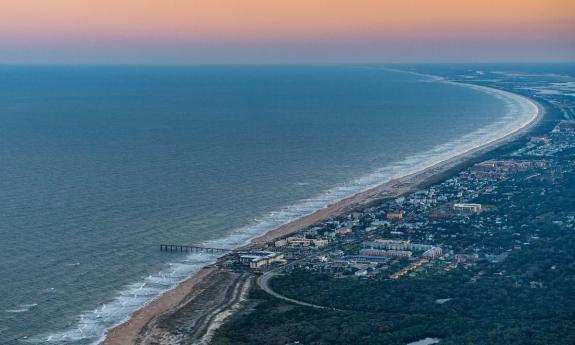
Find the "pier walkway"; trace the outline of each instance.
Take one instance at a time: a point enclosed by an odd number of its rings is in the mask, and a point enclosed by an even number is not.
[[[234,251],[231,249],[218,248],[198,246],[199,245],[191,245],[169,244],[160,244],[160,251],[179,252],[193,252],[216,253],[226,253]]]

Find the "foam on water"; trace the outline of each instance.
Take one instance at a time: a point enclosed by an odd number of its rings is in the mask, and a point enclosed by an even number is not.
[[[89,340],[93,343],[100,342],[105,330],[112,325],[125,321],[133,312],[149,303],[166,291],[173,288],[181,281],[204,266],[214,261],[217,256],[200,253],[188,255],[178,262],[167,263],[165,269],[140,281],[128,285],[123,289],[119,291],[111,302],[105,303],[93,310],[85,312],[78,316],[78,321],[71,329],[31,338],[27,342],[39,344],[49,343],[58,344],[66,344]]]
[[[254,221],[251,225],[233,229],[226,237],[215,240],[205,241],[202,245],[225,248],[232,248],[248,243],[251,239],[277,227],[326,207],[333,203],[358,193],[375,187],[392,179],[415,173],[441,162],[498,140],[526,126],[536,119],[539,111],[538,106],[524,97],[507,92],[480,86],[464,84],[456,84],[490,94],[504,101],[507,111],[497,122],[462,136],[458,139],[433,148],[384,167],[315,196],[266,215]],[[46,334],[30,339],[29,342],[37,343],[67,344],[79,342],[91,342],[96,344],[102,341],[106,329],[125,321],[135,311],[149,303],[166,291],[173,288],[180,282],[216,259],[216,255],[192,253],[178,261],[166,264],[165,269],[127,286],[117,293],[113,300],[93,310],[87,311],[78,316],[77,321],[72,327],[63,331]]]
[[[39,305],[36,303],[32,303],[30,304],[20,304],[18,305],[14,308],[5,310],[6,313],[21,313],[30,311],[30,310]]]

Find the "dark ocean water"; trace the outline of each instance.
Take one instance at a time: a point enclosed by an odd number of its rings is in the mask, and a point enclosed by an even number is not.
[[[222,247],[237,245],[268,229],[361,190],[455,152],[461,144],[479,143],[514,121],[520,121],[518,101],[461,86],[443,83],[419,76],[365,66],[181,67],[59,66],[1,66],[0,79],[0,344],[50,343],[61,344],[89,344],[98,340],[105,329],[126,318],[132,311],[214,258],[203,255],[173,255],[159,252],[159,242],[205,243]]]

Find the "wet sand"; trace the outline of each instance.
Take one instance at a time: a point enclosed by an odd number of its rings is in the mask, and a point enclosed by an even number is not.
[[[121,345],[134,344],[140,333],[148,324],[156,318],[169,312],[178,307],[181,303],[186,301],[187,297],[194,291],[194,287],[203,281],[214,275],[217,269],[213,267],[206,267],[196,273],[181,283],[174,289],[168,291],[141,309],[132,314],[128,321],[109,330],[106,334],[106,338],[102,344],[111,345]]]
[[[368,204],[378,199],[397,197],[408,192],[416,189],[427,181],[468,161],[520,137],[542,119],[544,111],[541,106],[525,97],[525,101],[530,102],[537,106],[538,112],[528,122],[508,135],[444,161],[435,164],[419,172],[389,181],[381,185],[335,203],[327,207],[276,228],[254,239],[247,245],[241,248],[252,247],[294,233],[321,221],[360,206]],[[125,345],[139,343],[146,327],[153,327],[158,318],[175,311],[189,302],[195,286],[203,281],[212,278],[218,269],[210,267],[201,270],[182,282],[175,288],[165,293],[157,299],[134,313],[128,321],[109,330],[102,344],[107,345]],[[491,92],[500,92],[493,88]]]

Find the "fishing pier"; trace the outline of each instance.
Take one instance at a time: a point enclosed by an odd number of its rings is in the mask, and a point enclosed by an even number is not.
[[[230,249],[218,248],[198,246],[199,245],[191,245],[169,244],[160,244],[160,251],[173,252],[183,252],[212,253],[210,254],[225,253],[231,252],[234,250]]]

